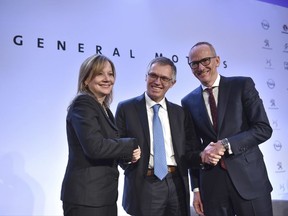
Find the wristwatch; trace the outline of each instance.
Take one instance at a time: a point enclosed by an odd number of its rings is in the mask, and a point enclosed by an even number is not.
[[[224,139],[223,140],[222,138],[221,143],[225,149],[225,150],[229,150],[229,142],[227,138]]]

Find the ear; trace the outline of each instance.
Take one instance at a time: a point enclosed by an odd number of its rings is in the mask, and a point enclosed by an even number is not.
[[[220,65],[220,57],[218,55],[216,58],[216,67],[219,67]]]
[[[172,88],[176,82],[176,80],[172,81],[170,88]]]

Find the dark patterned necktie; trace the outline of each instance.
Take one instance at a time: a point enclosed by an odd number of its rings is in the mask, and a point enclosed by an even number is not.
[[[213,123],[213,127],[216,133],[217,133],[217,108],[215,98],[213,94],[213,88],[208,88],[206,89],[209,95],[208,102],[209,100],[210,109]],[[225,164],[224,160],[221,159],[220,162],[221,167],[226,170],[227,169]]]
[[[206,91],[207,91],[209,95],[208,99],[210,107],[211,115],[212,117],[213,127],[216,133],[217,131],[217,108],[215,99],[213,93],[213,89],[211,88],[207,88]]]

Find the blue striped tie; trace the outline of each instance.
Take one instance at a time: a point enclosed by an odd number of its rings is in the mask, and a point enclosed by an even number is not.
[[[160,106],[160,104],[155,104],[153,107],[154,114],[153,117],[153,130],[154,150],[154,173],[161,181],[167,174],[167,167],[166,156],[164,140],[162,127],[161,122],[159,118],[158,113]]]

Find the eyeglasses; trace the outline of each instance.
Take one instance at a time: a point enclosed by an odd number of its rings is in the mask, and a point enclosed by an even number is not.
[[[172,78],[164,77],[166,76],[158,76],[157,74],[153,73],[149,73],[147,74],[150,79],[155,81],[156,80],[159,78],[160,78],[160,81],[164,84],[168,84],[171,80],[172,82]]]
[[[189,63],[188,63],[191,68],[191,69],[195,69],[198,68],[200,63],[204,66],[208,66],[211,62],[211,60],[212,58],[216,58],[216,56],[212,56],[214,57],[208,57],[202,59],[198,61],[193,61]]]

